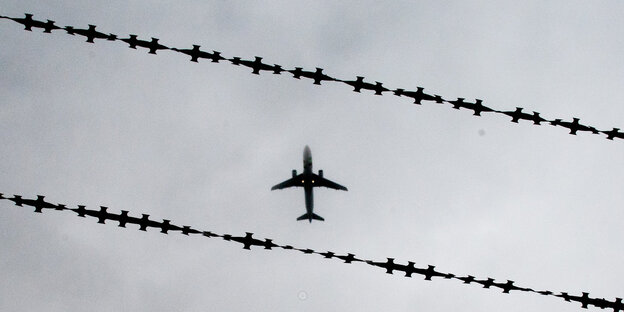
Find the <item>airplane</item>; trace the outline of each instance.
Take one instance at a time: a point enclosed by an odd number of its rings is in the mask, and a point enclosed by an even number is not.
[[[129,44],[129,48],[136,49],[137,46],[147,48],[151,51],[147,52],[150,54],[156,54],[157,49],[158,50],[165,50],[169,49],[169,48],[165,46],[158,43],[159,39],[155,38],[152,37],[152,41],[148,41],[137,39],[137,35],[130,34],[130,38],[120,39],[119,40],[123,41]]]
[[[305,71],[300,67],[296,67],[295,70],[288,70],[288,72],[290,72],[294,75],[293,78],[298,79],[300,79],[300,77],[311,78],[309,79],[314,79],[314,84],[319,85],[321,84],[321,81],[336,81],[336,79],[326,75],[322,73],[323,69],[317,67],[315,72]]]
[[[323,177],[323,170],[319,170],[317,174],[313,173],[311,152],[310,148],[306,144],[303,154],[303,160],[304,172],[298,175],[296,170],[292,170],[292,178],[289,179],[272,187],[271,190],[278,190],[295,186],[304,188],[305,195],[306,213],[299,217],[297,221],[308,219],[310,224],[313,219],[321,221],[325,221],[323,218],[313,213],[313,209],[314,205],[313,200],[313,187],[326,187],[338,190],[349,191],[346,187],[342,186]]]
[[[36,20],[33,20],[33,14],[26,13],[24,18],[18,18],[4,17],[12,20],[25,26],[24,30],[32,31],[32,27],[44,29],[44,33],[51,33],[51,31],[57,29],[62,29],[54,24],[55,22],[51,20],[47,20],[47,22],[40,21]]]
[[[252,73],[259,76],[260,70],[271,71],[275,74],[279,74],[283,71],[285,71],[281,66],[276,64],[272,65],[267,65],[269,64],[262,63],[262,57],[255,56],[254,61],[244,60],[239,57],[235,57],[229,60],[233,63],[232,64],[237,66],[241,65],[252,68]]]
[[[117,38],[117,36],[113,34],[106,35],[106,34],[99,32],[95,30],[96,26],[89,24],[89,29],[76,29],[71,26],[67,26],[63,29],[65,29],[69,35],[73,35],[78,34],[87,37],[86,42],[93,43],[95,38],[101,39],[105,39],[111,41],[115,41]]]
[[[220,59],[221,60],[225,60],[225,58],[220,55],[220,52],[214,51],[211,53],[199,50],[200,46],[200,45],[193,45],[193,49],[182,49],[172,48],[174,51],[186,54],[190,56],[191,56],[191,61],[194,62],[198,62],[198,58],[202,58],[211,59],[213,63],[218,63]]]

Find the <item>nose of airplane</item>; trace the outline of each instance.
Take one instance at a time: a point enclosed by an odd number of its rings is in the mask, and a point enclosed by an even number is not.
[[[311,150],[310,150],[309,146],[306,145],[304,149],[303,157],[304,161],[304,166],[310,165],[312,160],[311,154]]]

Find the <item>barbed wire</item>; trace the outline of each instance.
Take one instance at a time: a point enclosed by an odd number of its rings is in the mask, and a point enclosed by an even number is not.
[[[346,80],[332,77],[324,73],[322,68],[317,67],[315,71],[308,71],[299,66],[294,69],[284,69],[281,65],[275,64],[271,65],[262,62],[263,57],[255,56],[254,60],[246,60],[239,57],[226,58],[217,51],[208,52],[200,50],[201,45],[195,45],[190,49],[184,49],[169,47],[159,43],[159,39],[152,37],[150,41],[138,39],[137,35],[132,34],[127,38],[119,38],[114,34],[107,34],[97,31],[95,25],[91,25],[86,29],[80,29],[72,26],[58,27],[52,19],[45,22],[33,19],[33,15],[26,13],[24,18],[15,18],[0,15],[0,19],[8,19],[24,25],[26,31],[30,31],[34,28],[41,28],[46,33],[50,33],[55,30],[65,30],[67,34],[83,36],[87,38],[86,42],[93,43],[95,39],[111,41],[121,41],[127,43],[129,47],[135,49],[139,47],[148,49],[150,54],[156,54],[160,50],[167,50],[189,55],[192,62],[197,62],[201,59],[207,59],[214,63],[227,60],[234,66],[244,66],[252,69],[252,73],[258,75],[263,71],[278,75],[284,72],[290,72],[295,79],[307,78],[313,80],[313,84],[320,85],[322,81],[338,82],[352,86],[354,92],[361,92],[361,90],[371,90],[376,95],[392,92],[395,96],[412,98],[415,104],[421,105],[423,101],[441,104],[451,104],[453,108],[472,111],[474,116],[481,116],[481,113],[492,113],[512,117],[511,122],[517,123],[521,120],[531,121],[535,125],[541,125],[542,121],[554,126],[566,128],[570,130],[569,134],[574,135],[578,132],[589,132],[593,134],[604,134],[609,141],[615,138],[624,139],[624,132],[619,132],[620,128],[614,128],[608,131],[604,130],[599,130],[592,126],[581,124],[580,119],[575,117],[570,121],[564,121],[560,119],[549,120],[542,117],[535,111],[531,114],[523,112],[524,108],[516,107],[516,111],[507,111],[499,110],[485,106],[481,99],[475,99],[474,103],[468,101],[464,98],[457,98],[457,100],[448,100],[439,95],[426,94],[423,87],[417,87],[417,91],[412,91],[402,88],[392,89],[384,87],[382,82],[375,81],[375,83],[365,82],[363,76],[357,76],[355,80]]]
[[[498,282],[494,278],[478,279],[471,275],[465,276],[437,271],[435,265],[429,265],[425,268],[416,267],[415,262],[410,261],[405,264],[395,263],[395,258],[389,258],[385,261],[377,261],[360,258],[351,253],[341,255],[330,251],[322,252],[307,248],[306,249],[294,247],[290,245],[282,245],[275,243],[273,239],[263,239],[254,238],[252,232],[246,232],[244,236],[237,236],[230,234],[220,234],[205,230],[200,230],[188,225],[181,226],[172,224],[170,220],[165,219],[161,221],[151,220],[149,214],[144,214],[140,217],[129,216],[129,211],[123,210],[118,214],[109,212],[108,207],[100,206],[99,210],[88,210],[85,205],[77,205],[76,208],[71,208],[64,204],[54,204],[45,200],[45,196],[39,195],[32,199],[24,198],[20,195],[13,195],[13,197],[6,197],[0,192],[0,200],[12,201],[16,206],[22,207],[26,206],[34,208],[34,212],[41,213],[45,210],[68,211],[75,213],[79,217],[85,218],[90,217],[96,219],[98,224],[106,224],[106,220],[117,222],[118,226],[124,228],[129,224],[138,225],[139,231],[146,231],[150,228],[158,230],[164,235],[174,231],[187,236],[201,236],[209,238],[222,238],[224,241],[241,244],[244,249],[250,250],[254,247],[269,250],[279,249],[296,251],[306,254],[316,254],[328,259],[338,259],[348,264],[357,262],[384,269],[387,274],[401,273],[410,278],[415,274],[420,275],[430,282],[433,278],[452,279],[460,281],[464,284],[476,284],[481,285],[485,288],[499,288],[504,293],[509,293],[513,291],[520,291],[561,298],[568,302],[579,302],[582,308],[586,308],[591,305],[602,309],[607,308],[612,308],[614,312],[624,311],[624,305],[621,298],[610,301],[604,298],[595,298],[589,297],[589,293],[584,292],[579,296],[571,295],[567,292],[555,292],[547,290],[535,290],[531,288],[517,286],[514,281]]]

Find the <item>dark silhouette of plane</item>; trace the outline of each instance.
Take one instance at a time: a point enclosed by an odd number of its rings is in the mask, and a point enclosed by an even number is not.
[[[593,127],[587,126],[580,124],[579,123],[579,118],[573,118],[573,122],[567,122],[563,121],[560,119],[556,119],[552,121],[550,121],[550,124],[556,126],[561,126],[570,129],[570,134],[575,135],[577,131],[586,131],[591,132],[595,134],[599,134],[600,132],[596,129]]]
[[[47,22],[40,21],[32,19],[33,15],[26,13],[24,18],[19,18],[3,17],[9,19],[10,19],[25,26],[24,30],[31,31],[33,27],[40,28],[44,29],[44,33],[51,33],[51,30],[62,29],[54,24],[55,22],[51,20],[47,20]]]
[[[464,108],[475,111],[473,115],[480,116],[481,112],[493,112],[494,110],[488,107],[482,105],[482,100],[478,99],[477,98],[475,103],[465,102],[464,103],[464,98],[459,98],[455,101],[447,101],[452,104],[453,104],[453,108],[457,109]]]
[[[326,75],[322,73],[323,69],[317,67],[315,72],[305,71],[300,67],[296,67],[295,70],[289,70],[287,71],[293,74],[293,78],[298,79],[301,77],[309,78],[314,80],[314,84],[319,85],[321,84],[321,81],[336,81],[338,80],[334,78]]]
[[[613,130],[609,131],[601,131],[602,133],[607,134],[607,139],[611,140],[615,137],[622,139],[624,139],[624,133],[618,131],[621,129],[617,128],[613,128]]]
[[[193,45],[193,49],[183,49],[171,48],[171,50],[186,54],[190,56],[191,56],[191,61],[194,62],[198,62],[198,58],[212,59],[212,62],[217,63],[221,60],[225,60],[225,58],[220,55],[220,52],[216,51],[213,50],[213,53],[206,52],[199,49],[201,45]]]
[[[232,64],[237,66],[242,65],[247,67],[252,68],[252,73],[259,75],[261,70],[270,71],[274,74],[279,74],[285,70],[281,68],[281,66],[276,64],[272,65],[267,65],[269,64],[262,63],[262,57],[255,56],[255,61],[244,60],[239,57],[235,57],[229,60],[233,63]]]
[[[111,34],[107,35],[103,33],[99,32],[95,30],[96,26],[90,24],[88,29],[76,29],[71,26],[67,26],[64,28],[68,34],[73,35],[78,34],[87,37],[86,42],[93,43],[95,38],[101,39],[105,39],[110,41],[114,41],[118,38],[115,34]]]
[[[358,76],[357,75],[357,79],[353,81],[339,80],[337,78],[337,80],[354,87],[354,92],[358,92],[359,93],[361,89],[365,89],[375,91],[375,95],[382,95],[382,92],[389,91],[391,91],[390,90],[384,87],[383,87],[381,82],[376,82],[376,84],[369,83],[363,81],[364,77]]]
[[[334,189],[347,191],[347,188],[343,186],[324,178],[323,175],[323,170],[319,170],[318,175],[312,172],[312,158],[310,149],[306,144],[303,154],[303,160],[304,172],[298,175],[296,170],[292,170],[292,178],[289,179],[272,187],[271,190],[277,190],[292,187],[303,187],[305,194],[306,213],[298,218],[297,219],[298,221],[308,219],[311,224],[313,219],[321,221],[325,221],[323,218],[313,213],[314,204],[313,199],[313,187],[325,187]]]
[[[130,38],[118,39],[127,43],[128,43],[130,48],[135,49],[138,47],[143,47],[149,49],[149,54],[156,54],[156,50],[168,50],[169,48],[165,46],[158,43],[158,39],[152,37],[151,41],[148,41],[137,39],[137,35],[130,34]]]
[[[30,206],[35,208],[34,212],[42,213],[42,209],[53,209],[58,210],[60,206],[44,201],[45,196],[39,195],[38,194],[37,199],[24,199],[19,195],[14,195],[14,197],[9,199],[14,202],[16,206],[22,207],[24,205]]]
[[[430,95],[423,92],[424,88],[420,87],[417,87],[417,91],[404,91],[406,90],[400,88],[393,91],[396,96],[405,96],[409,97],[414,98],[414,104],[421,104],[422,99],[423,100],[430,101],[434,101],[437,103],[443,103],[444,101],[442,97],[438,95]]]
[[[541,117],[540,118],[540,113],[534,111],[532,115],[527,113],[522,112],[523,108],[517,106],[515,111],[511,111],[499,112],[512,117],[511,123],[512,122],[517,123],[520,119],[524,120],[533,121],[535,125],[540,125],[540,122],[545,121],[547,120]]]

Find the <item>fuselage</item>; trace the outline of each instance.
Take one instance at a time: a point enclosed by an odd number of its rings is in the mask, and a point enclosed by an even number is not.
[[[309,220],[311,223],[314,204],[313,197],[313,186],[314,182],[312,172],[313,174],[312,157],[310,148],[306,145],[304,149],[303,156],[303,165],[304,169],[303,176],[303,181],[305,197],[305,202],[307,214],[309,215]]]

